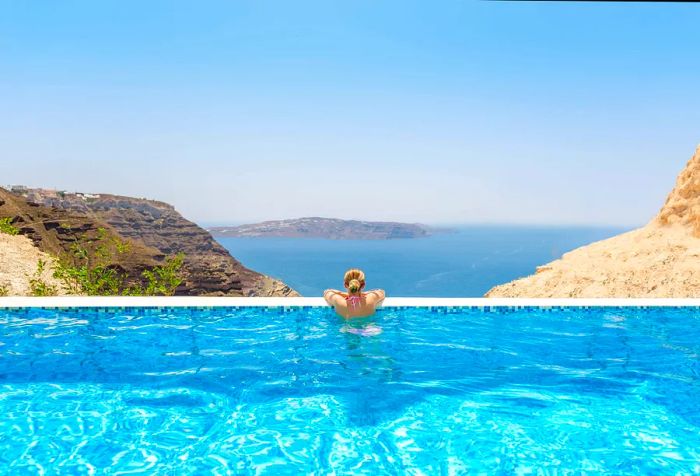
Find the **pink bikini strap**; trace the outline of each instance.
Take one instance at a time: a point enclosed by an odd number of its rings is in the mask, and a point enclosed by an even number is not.
[[[350,305],[353,309],[357,307],[358,304],[361,304],[361,296],[354,295],[350,295],[346,297],[346,300]]]

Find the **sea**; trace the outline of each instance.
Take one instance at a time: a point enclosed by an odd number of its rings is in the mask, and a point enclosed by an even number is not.
[[[349,268],[358,267],[366,273],[367,289],[380,288],[387,290],[387,296],[414,297],[481,297],[493,286],[535,273],[536,267],[558,258],[564,253],[581,246],[610,237],[629,230],[629,228],[609,227],[536,227],[514,226],[464,226],[455,228],[453,233],[442,233],[423,238],[383,240],[336,240],[309,238],[216,238],[236,258],[249,268],[281,280],[304,296],[320,296],[326,288],[342,288],[343,273]]]

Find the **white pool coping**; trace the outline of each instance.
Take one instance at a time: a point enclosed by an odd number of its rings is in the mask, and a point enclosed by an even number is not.
[[[53,308],[58,307],[246,307],[261,306],[292,307],[327,306],[322,297],[191,297],[187,296],[165,297],[101,297],[63,296],[61,297],[0,297],[0,308],[43,307]],[[700,307],[700,298],[644,298],[640,299],[614,298],[581,299],[575,298],[424,298],[402,297],[388,297],[384,303],[384,307],[441,307],[445,306],[478,307],[617,307],[625,306],[640,307]]]

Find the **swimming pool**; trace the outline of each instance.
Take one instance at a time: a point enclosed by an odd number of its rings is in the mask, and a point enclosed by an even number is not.
[[[287,307],[145,308],[0,308],[0,474],[89,474],[93,472],[165,474],[471,474],[588,473],[681,474],[700,473],[700,307],[385,307],[373,318],[346,324],[325,307]],[[362,333],[368,326],[381,332]]]

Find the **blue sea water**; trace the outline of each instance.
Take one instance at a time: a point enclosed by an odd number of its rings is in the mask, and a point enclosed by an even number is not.
[[[280,279],[305,296],[319,296],[324,289],[342,287],[342,277],[347,268],[358,267],[367,272],[368,288],[384,288],[389,295],[408,297],[480,297],[492,287],[534,273],[536,267],[558,258],[567,251],[624,232],[622,228],[547,227],[473,226],[458,228],[456,233],[435,235],[427,238],[387,240],[342,240],[275,238],[218,238],[219,242],[247,267]]]
[[[218,474],[389,474],[699,474],[700,468],[700,308],[384,308],[375,317],[346,323],[327,308],[109,309],[0,309],[0,474]],[[367,337],[351,332],[371,326],[382,331]]]

